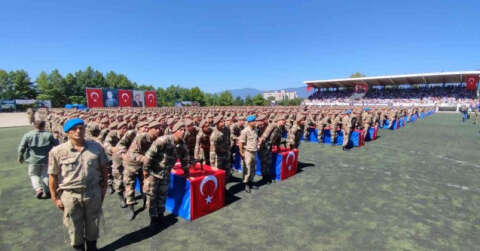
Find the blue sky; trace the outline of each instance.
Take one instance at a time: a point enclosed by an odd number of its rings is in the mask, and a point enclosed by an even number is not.
[[[91,66],[103,72],[111,70],[125,74],[137,83],[165,87],[175,83],[184,87],[198,86],[209,92],[238,88],[276,89],[302,86],[304,80],[326,79],[346,77],[357,70],[369,76],[379,75],[480,69],[480,1],[311,1],[274,0],[160,1],[98,1],[17,0],[1,2],[0,29],[0,69],[26,69],[34,79],[42,70],[49,71],[57,67],[63,75]]]

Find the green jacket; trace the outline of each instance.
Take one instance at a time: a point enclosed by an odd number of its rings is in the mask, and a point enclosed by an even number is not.
[[[48,153],[57,143],[52,134],[48,132],[44,131],[32,130],[24,135],[19,146],[18,151],[18,155],[23,157],[25,162],[29,164],[47,164],[48,160]]]

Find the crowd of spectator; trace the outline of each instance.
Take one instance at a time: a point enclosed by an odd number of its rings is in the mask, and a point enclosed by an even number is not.
[[[318,90],[309,96],[307,103],[311,104],[324,105],[328,104],[349,105],[359,104],[364,105],[399,105],[418,104],[448,106],[469,105],[475,102],[476,98],[476,92],[468,90],[463,86],[459,85],[457,86],[442,86],[410,88],[370,88],[366,94],[362,94],[354,93],[353,90],[347,89],[331,91],[322,91]]]

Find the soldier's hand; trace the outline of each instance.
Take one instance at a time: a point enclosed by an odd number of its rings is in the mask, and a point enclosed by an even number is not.
[[[18,158],[18,162],[21,164],[23,164],[24,161],[22,156],[19,156]]]
[[[143,170],[143,174],[144,178],[147,178],[149,176],[149,172],[147,170]]]
[[[64,206],[61,200],[60,199],[56,199],[55,202],[55,206],[59,209],[63,211],[64,210]]]

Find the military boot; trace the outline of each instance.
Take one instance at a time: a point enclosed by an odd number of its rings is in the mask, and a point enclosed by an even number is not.
[[[130,220],[133,220],[135,216],[135,214],[134,205],[129,205],[128,208],[127,218]]]
[[[116,193],[115,192],[115,190],[112,184],[109,184],[109,186],[110,194]]]
[[[87,251],[95,251],[99,250],[97,248],[97,242],[96,240],[94,241],[86,241]]]
[[[246,193],[251,193],[250,186],[250,184],[248,183],[243,183],[244,189]]]
[[[80,251],[85,251],[85,247],[84,244],[80,244],[82,245],[76,245],[72,247],[74,251],[75,250]]]
[[[127,207],[125,199],[122,193],[118,193],[118,195],[120,202],[120,206],[121,208],[125,208]]]

